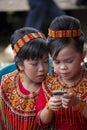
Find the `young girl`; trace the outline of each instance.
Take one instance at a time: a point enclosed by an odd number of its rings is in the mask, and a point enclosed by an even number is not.
[[[40,128],[40,126],[36,123],[35,119],[36,113],[36,102],[40,87],[42,84],[42,82],[45,78],[48,71],[49,63],[48,52],[46,40],[45,36],[40,32],[37,30],[33,28],[22,28],[17,30],[16,30],[11,37],[11,42],[12,48],[14,52],[14,59],[18,70],[15,71],[10,73],[3,76],[2,79],[0,90],[1,93],[0,98],[1,119],[0,124],[0,130],[39,130]]]
[[[87,72],[82,65],[81,65],[83,61],[85,56],[84,45],[84,37],[83,33],[81,29],[80,21],[77,19],[73,17],[63,15],[65,16],[56,17],[52,22],[49,29],[48,44],[50,53],[53,59],[54,73],[51,73],[53,74],[47,76],[47,79],[40,90],[39,96],[37,102],[37,110],[39,111],[37,114],[37,121],[40,125],[45,126],[53,123],[53,130],[86,130],[87,128]]]

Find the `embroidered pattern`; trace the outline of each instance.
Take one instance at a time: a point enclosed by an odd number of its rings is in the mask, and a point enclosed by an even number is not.
[[[6,103],[11,109],[13,111],[17,114],[24,116],[34,116],[36,113],[36,101],[39,91],[36,93],[29,94],[29,96],[23,95],[20,91],[17,86],[18,86],[19,76],[19,72],[16,72],[15,74],[15,78],[13,78],[13,75],[9,75],[11,74],[5,76],[4,79],[5,80],[3,85],[1,89],[2,89],[2,95],[1,95],[3,99]]]
[[[73,37],[77,37],[81,35],[81,30],[80,29],[74,30],[53,30],[49,29],[48,32],[49,32],[48,35],[53,38],[66,38]]]

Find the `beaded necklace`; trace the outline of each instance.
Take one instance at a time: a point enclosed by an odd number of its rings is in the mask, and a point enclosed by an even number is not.
[[[56,78],[60,86],[62,86],[62,88],[67,89],[71,88],[75,88],[81,81],[82,80],[85,73],[85,70],[83,68],[81,71],[81,75],[79,79],[73,84],[75,85],[69,84],[64,83],[61,77],[62,76],[59,76]]]

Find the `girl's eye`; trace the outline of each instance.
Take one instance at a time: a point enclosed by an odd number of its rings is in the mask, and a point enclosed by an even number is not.
[[[64,61],[66,63],[72,63],[73,61],[73,59],[69,59]],[[53,60],[54,64],[60,64],[60,61],[54,60],[54,62]]]
[[[31,63],[32,66],[36,66],[38,64],[36,63]]]
[[[54,60],[54,62],[53,60],[54,64],[59,64],[61,62]]]
[[[44,63],[47,63],[45,64],[49,63],[49,60],[45,60]]]
[[[74,61],[71,59],[65,61],[68,63],[72,63]]]

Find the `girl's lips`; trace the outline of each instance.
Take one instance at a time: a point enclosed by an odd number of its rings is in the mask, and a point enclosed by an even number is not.
[[[39,75],[36,77],[40,78],[44,78],[46,76],[44,75]]]
[[[43,77],[44,75],[43,73],[42,75],[38,75],[37,77]]]
[[[69,75],[69,73],[61,73],[61,76],[68,77]]]
[[[45,76],[44,75],[41,75],[37,76],[37,79],[40,80],[44,80],[45,78]]]

